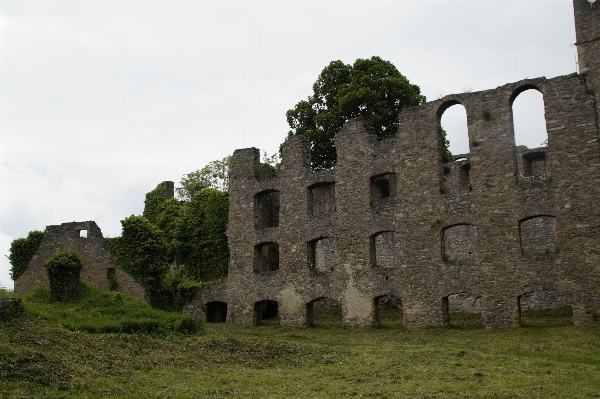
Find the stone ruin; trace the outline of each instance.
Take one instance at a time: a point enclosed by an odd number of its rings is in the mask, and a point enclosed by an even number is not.
[[[600,311],[600,151],[598,118],[600,107],[594,94],[600,91],[600,11],[585,0],[573,0],[580,73],[552,78],[527,79],[485,91],[452,95],[401,111],[397,136],[378,142],[363,119],[350,120],[335,137],[338,161],[333,169],[313,171],[310,165],[310,145],[303,137],[293,137],[284,142],[281,172],[277,178],[262,181],[254,171],[260,157],[258,148],[236,149],[231,160],[229,221],[227,230],[231,259],[226,280],[204,287],[200,295],[184,311],[189,314],[204,315],[209,322],[225,321],[244,325],[258,325],[266,317],[278,314],[281,325],[302,327],[314,325],[314,311],[321,305],[341,307],[344,326],[379,325],[379,308],[402,306],[405,327],[448,326],[450,311],[480,313],[483,327],[508,327],[520,325],[521,310],[571,305],[574,324],[590,323]],[[24,274],[15,281],[15,292],[28,292],[36,280],[48,283],[43,263],[58,249],[76,250],[84,256],[83,279],[94,286],[109,290],[109,273],[115,273],[118,290],[143,299],[143,288],[110,261],[102,233],[94,221],[48,226],[42,242]],[[548,138],[546,147],[531,149],[515,145],[512,111],[513,99],[529,88],[543,93]],[[440,122],[444,110],[459,103],[466,108],[471,152],[457,156],[454,162],[443,164]],[[173,182],[163,182],[172,198]]]
[[[344,326],[377,326],[381,299],[395,298],[402,306],[405,327],[448,326],[449,311],[460,310],[480,313],[483,327],[509,327],[520,325],[521,310],[568,305],[572,306],[574,324],[590,323],[600,312],[600,196],[599,106],[594,95],[600,91],[600,11],[585,0],[574,0],[580,73],[552,78],[527,79],[485,91],[452,95],[400,112],[398,134],[390,140],[377,141],[362,118],[348,121],[335,138],[337,162],[333,169],[313,171],[310,165],[310,144],[302,137],[289,138],[283,145],[281,172],[276,179],[260,180],[253,167],[260,161],[258,148],[236,149],[230,165],[230,207],[227,233],[231,256],[228,279],[204,288],[199,299],[188,307],[190,313],[205,305],[207,321],[223,321],[245,325],[258,325],[267,314],[277,314],[282,326],[313,326],[315,302],[325,298],[341,304]],[[543,93],[548,138],[546,147],[531,149],[515,145],[512,104],[517,95],[531,88]],[[443,164],[440,120],[444,110],[455,104],[462,104],[467,112],[470,153],[458,156],[455,162]]]
[[[49,287],[49,281],[46,269],[44,265],[55,252],[60,250],[77,251],[83,258],[83,266],[81,272],[81,279],[93,287],[105,290],[111,290],[128,294],[140,300],[144,300],[144,290],[142,286],[134,281],[132,277],[111,261],[104,237],[101,230],[94,221],[64,223],[60,225],[47,226],[42,240],[39,247],[33,256],[23,274],[14,281],[14,291],[20,293],[25,293],[31,290],[36,282],[38,281]]]

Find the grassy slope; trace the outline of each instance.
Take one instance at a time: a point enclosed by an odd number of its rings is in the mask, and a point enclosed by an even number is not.
[[[313,329],[295,329],[278,327],[274,321],[253,329],[221,324],[206,324],[206,333],[194,336],[175,334],[165,337],[134,334],[91,334],[68,330],[54,322],[27,315],[15,321],[0,324],[0,397],[53,397],[92,398],[103,397],[252,398],[323,397],[424,398],[495,398],[600,397],[600,322],[586,327],[533,327],[505,330],[487,330],[470,328],[402,330],[401,321],[393,311],[383,317],[383,327],[378,329],[342,329],[338,314],[321,316]],[[543,323],[543,318],[532,317],[530,325]],[[558,315],[549,321],[555,324],[565,323]],[[462,319],[459,324],[468,326],[469,320]]]

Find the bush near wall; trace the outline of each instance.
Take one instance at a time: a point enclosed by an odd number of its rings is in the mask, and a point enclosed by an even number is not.
[[[83,258],[75,251],[56,251],[44,265],[47,270],[50,286],[50,296],[52,301],[59,301],[63,302],[71,300],[76,297],[80,279],[80,272],[83,265]]]

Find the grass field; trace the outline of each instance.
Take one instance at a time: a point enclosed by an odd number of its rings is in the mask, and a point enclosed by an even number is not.
[[[402,329],[400,311],[381,311],[382,328],[345,329],[341,327],[341,314],[335,310],[317,313],[315,328],[299,329],[279,327],[276,318],[267,320],[263,326],[247,328],[224,324],[205,324],[204,330],[195,335],[175,333],[161,334],[90,333],[71,330],[51,319],[29,313],[9,322],[0,322],[0,398],[287,398],[291,397],[316,398],[358,397],[381,398],[600,398],[600,323],[582,327],[568,327],[570,316],[568,309],[524,314],[524,328],[504,330],[485,330],[477,327],[478,318],[470,315],[453,315],[450,329]]]

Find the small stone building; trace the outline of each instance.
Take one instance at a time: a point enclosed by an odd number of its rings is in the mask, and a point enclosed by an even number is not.
[[[47,271],[44,265],[55,252],[63,250],[76,251],[83,257],[83,266],[81,272],[81,279],[93,287],[121,292],[144,301],[144,289],[119,267],[110,261],[110,256],[101,229],[94,221],[64,223],[60,225],[47,226],[42,240],[38,249],[30,261],[27,268],[22,275],[17,278],[14,283],[14,291],[20,293],[25,293],[31,290],[37,280],[49,286]]]
[[[365,326],[377,323],[379,299],[385,296],[400,298],[406,327],[445,326],[455,298],[481,313],[483,327],[510,327],[520,324],[520,308],[532,308],[544,303],[572,306],[574,324],[590,323],[600,311],[600,158],[598,120],[600,106],[594,94],[600,91],[600,6],[592,7],[587,0],[574,0],[580,73],[552,78],[527,79],[485,91],[452,95],[400,112],[400,127],[395,138],[377,142],[363,119],[349,120],[335,138],[337,162],[333,169],[313,171],[310,166],[310,145],[303,137],[293,137],[284,142],[281,171],[277,179],[259,180],[254,171],[260,155],[257,148],[235,150],[230,164],[230,209],[227,233],[231,256],[228,279],[204,289],[201,296],[211,318],[247,325],[259,324],[265,312],[278,312],[281,325],[311,326],[315,301],[325,298],[341,303],[344,325]],[[547,147],[529,149],[515,145],[511,104],[519,93],[532,88],[543,94],[548,138]],[[440,119],[445,110],[456,103],[466,107],[470,152],[459,156],[455,162],[443,164]]]

